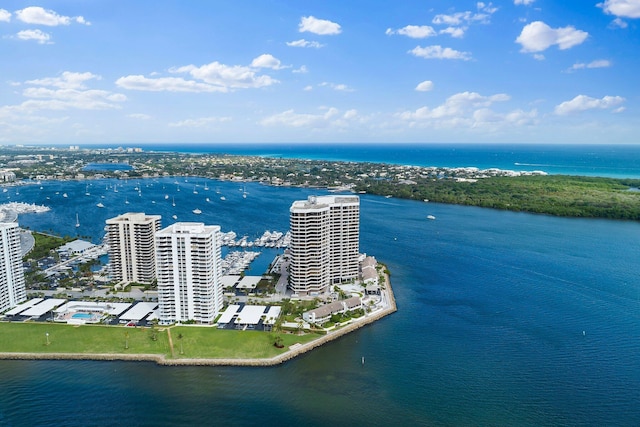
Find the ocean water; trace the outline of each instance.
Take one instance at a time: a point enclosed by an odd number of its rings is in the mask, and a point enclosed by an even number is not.
[[[145,149],[199,153],[224,153],[273,157],[339,161],[360,161],[422,166],[451,167],[477,167],[482,169],[495,168],[520,171],[541,170],[550,174],[556,174],[626,178],[640,178],[640,145],[635,144],[623,145],[610,144],[592,145],[546,144],[362,144],[351,143],[336,144],[206,144],[146,146]]]
[[[640,425],[640,247],[639,222],[564,218],[365,196],[361,196],[361,249],[388,265],[398,306],[396,313],[285,364],[268,368],[200,367],[159,367],[152,363],[73,361],[0,361],[0,426],[221,425],[423,425],[427,426],[460,425]],[[0,194],[0,198],[47,204],[53,208],[49,213],[21,215],[20,224],[36,230],[86,236],[96,242],[102,238],[105,219],[130,210],[163,215],[163,226],[172,222],[171,216],[221,225],[223,230],[257,236],[266,229],[287,231],[290,202],[323,192],[309,189],[269,187],[253,183],[247,184],[248,197],[243,199],[240,184],[191,178],[166,179],[126,182],[114,192],[115,180],[92,181],[88,188],[84,182],[45,182]],[[196,206],[203,211],[200,216],[190,213]],[[77,212],[82,226],[74,227]]]

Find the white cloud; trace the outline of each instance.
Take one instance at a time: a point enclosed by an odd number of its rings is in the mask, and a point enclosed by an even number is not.
[[[176,122],[172,122],[168,124],[171,127],[177,127],[198,128],[207,126],[211,124],[216,124],[231,121],[231,118],[227,117],[202,117],[204,118],[191,119],[187,119],[182,121]]]
[[[522,45],[521,52],[540,52],[545,50],[551,46],[557,45],[559,49],[564,50],[583,43],[587,38],[589,34],[584,31],[578,30],[571,26],[553,29],[541,21],[535,21],[525,26],[516,40],[516,42]]]
[[[21,40],[34,40],[38,42],[36,43],[43,44],[52,44],[50,35],[38,29],[31,29],[27,30],[24,30],[17,33],[16,37]]]
[[[439,34],[448,34],[452,37],[457,38],[462,38],[464,35],[466,28],[460,27],[448,27],[439,31]]]
[[[602,60],[595,60],[589,63],[579,63],[573,64],[571,68],[569,68],[568,72],[570,72],[581,69],[605,68],[609,67],[613,64],[608,60],[600,59]]]
[[[528,5],[532,4],[535,0],[514,0],[514,4],[517,5]]]
[[[605,96],[600,99],[591,97],[584,95],[579,95],[572,99],[573,100],[563,102],[555,107],[555,113],[559,115],[566,115],[571,113],[594,109],[609,109],[620,106],[625,100],[623,97],[617,96]],[[623,108],[616,108],[613,112],[618,112],[623,111]]]
[[[268,75],[258,75],[256,70],[250,67],[242,66],[227,66],[216,61],[214,62],[197,67],[193,65],[189,65],[169,70],[174,73],[187,73],[197,80],[201,80],[208,84],[225,88],[256,88],[269,86],[279,82]]]
[[[293,47],[312,48],[320,48],[326,46],[316,41],[308,41],[304,39],[294,41],[290,42],[286,42],[287,46]]]
[[[439,25],[443,25],[456,26],[464,24],[481,23],[489,23],[491,15],[499,10],[490,3],[486,4],[482,2],[478,2],[476,5],[479,12],[464,11],[466,12],[459,12],[451,14],[438,14],[432,19],[432,23]]]
[[[51,77],[27,81],[26,84],[40,86],[51,86],[64,89],[82,89],[86,88],[85,82],[95,79],[100,81],[101,77],[92,73],[88,72],[81,73],[64,71],[59,77]]]
[[[4,9],[0,9],[0,22],[10,22],[11,18],[11,13],[8,11]]]
[[[278,60],[271,55],[266,54],[260,56],[253,60],[252,66],[229,66],[218,62],[214,62],[200,66],[190,65],[172,68],[168,71],[174,74],[188,74],[192,79],[181,77],[146,77],[142,75],[132,75],[121,77],[115,83],[121,87],[132,90],[182,92],[227,92],[234,89],[249,88],[257,88],[269,86],[278,83],[276,79],[264,74],[258,74],[259,68],[283,68]]]
[[[602,8],[605,13],[613,15],[618,17],[631,18],[640,18],[640,0],[606,0],[602,3],[597,4],[597,6]]]
[[[302,17],[299,26],[299,32],[310,32],[319,35],[335,35],[341,33],[341,27],[339,24],[332,22],[328,20],[318,19],[312,16]]]
[[[32,6],[15,12],[17,19],[25,23],[29,24],[44,25],[48,26],[69,25],[73,21],[86,25],[91,25],[82,16],[76,17],[71,17],[59,15],[54,11],[50,10],[45,10],[44,8],[36,6]]]
[[[281,64],[280,60],[269,54],[262,54],[254,59],[251,64],[252,67],[257,68],[268,68],[272,69],[277,70],[284,68]]]
[[[408,25],[404,27],[397,30],[393,30],[390,28],[386,30],[385,34],[390,35],[398,34],[406,36],[412,38],[423,38],[432,37],[437,35],[436,31],[430,26],[422,26]]]
[[[401,113],[400,117],[407,120],[434,119],[439,119],[449,117],[456,117],[464,115],[474,108],[485,108],[490,106],[494,103],[507,101],[511,98],[505,94],[499,94],[488,96],[483,96],[478,93],[468,91],[455,94],[451,96],[441,105],[432,109],[428,107],[422,107],[413,112],[407,112]]]
[[[420,57],[427,59],[451,59],[470,60],[471,56],[469,52],[465,52],[457,51],[453,49],[449,48],[443,48],[439,45],[433,45],[431,46],[422,47],[418,46],[409,52],[415,56]]]
[[[616,18],[612,21],[611,26],[611,27],[615,28],[615,27],[619,28],[623,28],[623,29],[628,27],[628,24],[620,18]]]
[[[100,79],[99,76],[87,73],[64,72],[61,76],[28,81],[23,84],[28,87],[23,90],[22,95],[29,99],[18,105],[5,107],[13,111],[31,113],[38,110],[65,110],[70,109],[93,110],[115,109],[120,108],[120,104],[127,99],[125,95],[104,90],[88,89],[84,82],[93,79]]]
[[[332,107],[327,109],[324,113],[315,114],[305,113],[307,114],[296,113],[291,109],[263,119],[260,123],[265,126],[280,126],[280,125],[297,128],[302,128],[302,127],[315,129],[328,128],[342,128],[347,126],[352,122],[360,120],[359,116],[356,110],[349,110],[342,114],[338,109]]]
[[[303,74],[308,73],[308,68],[304,65],[303,65],[297,69],[293,69],[292,72],[293,73],[299,73]]]
[[[318,85],[318,86],[323,87],[328,87],[337,91],[351,92],[355,91],[353,89],[344,84],[338,84],[327,82],[323,82]]]
[[[147,114],[141,113],[133,113],[128,115],[127,116],[127,117],[140,120],[148,120],[152,118],[152,116]]]
[[[489,96],[484,96],[474,92],[463,92],[452,95],[442,104],[434,108],[425,106],[412,111],[407,111],[395,115],[413,127],[422,127],[456,129],[467,128],[483,128],[494,131],[504,127],[523,126],[536,124],[538,120],[537,110],[525,111],[518,109],[507,112],[494,112],[490,107],[496,103],[505,102],[511,99],[507,94],[497,94]]]
[[[227,92],[227,88],[220,86],[216,86],[176,77],[170,77],[150,78],[140,75],[128,75],[130,76],[121,77],[116,80],[116,85],[124,89],[157,92],[163,91],[172,92],[192,92],[196,93],[205,92]]]
[[[433,82],[429,80],[427,80],[418,84],[415,89],[417,91],[425,92],[430,91],[433,89]]]

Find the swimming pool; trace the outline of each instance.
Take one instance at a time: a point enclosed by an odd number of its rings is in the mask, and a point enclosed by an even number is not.
[[[89,320],[93,318],[93,314],[88,313],[78,312],[79,313],[74,313],[71,317],[71,318],[76,319],[82,319]]]

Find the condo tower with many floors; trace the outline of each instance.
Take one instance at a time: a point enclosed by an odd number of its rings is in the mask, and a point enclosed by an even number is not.
[[[188,222],[178,222],[156,233],[156,260],[159,310],[159,320],[161,324],[170,324],[178,322],[194,321],[200,324],[213,324],[216,316],[222,308],[223,297],[221,275],[221,234],[219,226],[207,226],[202,223]]]
[[[24,273],[22,262],[22,253],[20,241],[20,231],[17,222],[0,222],[0,313],[21,303],[26,300],[26,293]],[[5,216],[1,211],[0,216]]]
[[[107,220],[107,240],[109,247],[110,273],[112,279],[118,283],[126,284],[133,283],[150,284],[156,279],[155,256],[155,245],[154,236],[161,226],[161,215],[147,215],[143,213],[126,213]]]
[[[316,295],[328,291],[331,285],[358,279],[359,268],[359,196],[310,196],[307,200],[294,202],[290,209],[290,230],[291,234],[290,255],[289,287],[298,295]]]

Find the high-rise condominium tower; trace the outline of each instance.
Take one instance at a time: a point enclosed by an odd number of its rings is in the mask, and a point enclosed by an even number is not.
[[[20,231],[17,223],[13,222],[0,222],[0,313],[26,300],[26,294],[24,274],[22,263],[22,254],[20,242]],[[4,215],[0,211],[0,217]]]
[[[312,196],[304,201],[295,201],[290,208],[291,253],[290,272],[290,287],[294,292],[304,295],[326,292],[330,285],[356,279],[358,275],[359,240],[359,196]]]
[[[202,324],[211,324],[222,307],[221,256],[221,235],[219,226],[206,226],[202,223],[178,222],[156,233],[156,259],[158,286],[159,318],[161,324],[169,324],[177,322],[192,321]]]
[[[160,229],[161,219],[160,215],[146,215],[142,213],[127,213],[107,220],[110,270],[112,280],[127,284],[133,282],[145,284],[150,284],[156,277],[154,235]]]

